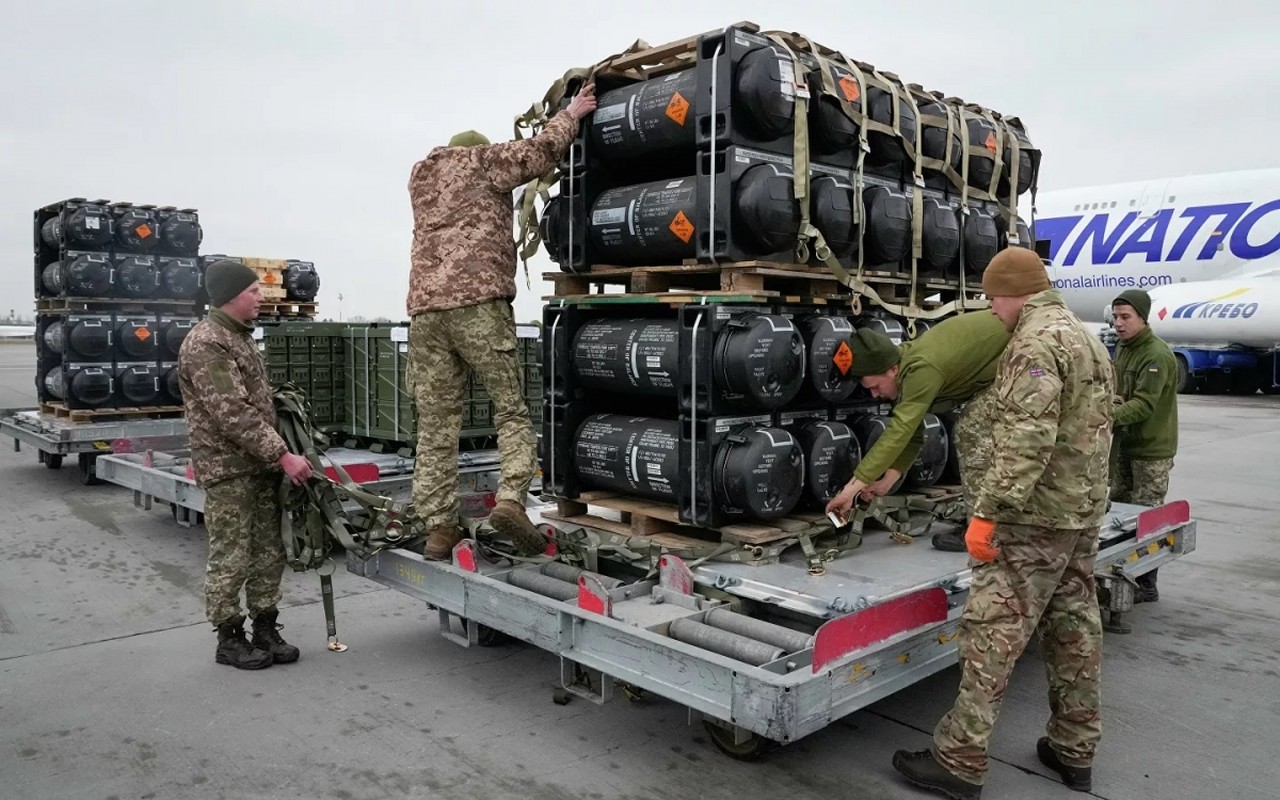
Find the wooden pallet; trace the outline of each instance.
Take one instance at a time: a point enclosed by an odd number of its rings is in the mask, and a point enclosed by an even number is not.
[[[149,419],[181,417],[184,412],[184,406],[147,406],[126,408],[68,409],[64,403],[41,403],[40,412],[75,423],[85,423],[115,421],[129,419]]]
[[[317,314],[317,302],[273,302],[269,300],[264,300],[259,309],[259,318],[276,317],[303,318],[314,318]]]
[[[822,513],[798,513],[770,522],[732,524],[712,529],[683,524],[674,505],[621,496],[611,492],[595,491],[582,493],[578,500],[558,500],[556,512],[543,512],[544,517],[566,523],[598,528],[625,535],[648,537],[659,543],[688,545],[691,540],[704,545],[708,540],[747,545],[763,545],[786,539],[826,521]],[[620,513],[621,521],[594,513],[593,507]]]
[[[165,310],[170,312],[195,315],[200,307],[200,303],[190,300],[162,299],[57,297],[53,298],[36,298],[36,311],[43,314],[59,314],[108,310],[122,312]]]
[[[747,294],[775,299],[803,298],[817,300],[838,300],[848,292],[833,274],[823,268],[763,261],[745,261],[726,264],[692,264],[635,267],[593,266],[588,273],[552,273],[547,276],[555,286],[555,294],[549,299],[589,295],[594,287],[604,293],[607,286],[620,286],[625,294],[648,294],[680,292]]]

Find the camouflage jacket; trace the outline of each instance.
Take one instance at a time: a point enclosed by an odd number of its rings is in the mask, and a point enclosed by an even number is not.
[[[236,477],[277,469],[277,462],[288,448],[275,428],[275,412],[263,360],[251,335],[252,327],[241,323],[217,309],[213,309],[207,318],[196,324],[181,345],[178,363],[196,482],[202,488]]]
[[[578,121],[566,111],[561,111],[532,139],[471,147],[437,147],[413,167],[408,185],[414,220],[407,310],[409,315],[469,306],[495,299],[515,297],[516,246],[513,235],[514,189],[553,170],[577,133]]]
[[[1105,513],[1109,489],[1108,463],[1112,429],[1111,405],[1116,383],[1107,350],[1066,307],[1056,290],[1035,294],[1026,304],[999,367],[994,388],[997,394],[992,463],[977,494],[974,515],[1002,523],[1077,530],[1099,526]]]

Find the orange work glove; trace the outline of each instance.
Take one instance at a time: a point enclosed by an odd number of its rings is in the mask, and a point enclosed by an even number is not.
[[[970,521],[965,536],[966,547],[969,554],[975,559],[981,562],[986,563],[995,559],[999,552],[994,543],[995,523],[990,520],[973,517]]]

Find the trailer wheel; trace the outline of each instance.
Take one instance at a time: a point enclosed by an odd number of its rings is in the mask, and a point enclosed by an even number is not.
[[[63,463],[63,454],[49,454],[39,450],[39,459],[49,470],[56,470],[61,468]]]
[[[1197,390],[1199,381],[1190,374],[1189,366],[1185,357],[1178,353],[1175,357],[1177,373],[1176,380],[1176,392],[1179,394],[1188,394],[1193,393]]]
[[[716,748],[725,755],[736,760],[745,761],[756,761],[775,748],[777,743],[770,739],[755,733],[750,734],[744,742],[736,743],[734,733],[708,720],[704,719],[703,724],[707,734]]]
[[[80,481],[83,485],[90,486],[102,484],[96,476],[95,469],[96,456],[86,453],[81,453],[78,460]]]
[[[490,647],[499,646],[508,642],[510,638],[508,635],[484,625],[478,625],[477,638],[477,644],[482,647]]]

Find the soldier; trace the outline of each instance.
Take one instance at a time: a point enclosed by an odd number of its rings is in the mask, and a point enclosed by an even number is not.
[[[988,389],[995,378],[997,364],[1011,336],[998,319],[987,313],[969,313],[945,320],[916,339],[897,346],[884,334],[868,328],[860,329],[851,341],[853,360],[850,371],[875,398],[895,401],[892,420],[874,446],[864,455],[847,486],[827,504],[827,511],[847,515],[856,496],[868,498],[888,494],[916,459],[923,443],[923,420],[926,412],[943,413],[960,404],[966,404],[956,428],[957,446],[966,501],[972,501],[977,483],[987,467],[990,449],[992,395]],[[933,536],[933,545],[939,549],[963,553],[966,547],[959,529]]]
[[[1152,300],[1144,290],[1132,289],[1121,293],[1113,302],[1113,324],[1119,339],[1114,364],[1118,390],[1113,418],[1115,429],[1112,452],[1111,479],[1111,497],[1113,501],[1148,506],[1164,504],[1177,447],[1178,431],[1177,404],[1177,367],[1175,357],[1167,344],[1155,335],[1147,323]],[[1157,569],[1138,577],[1134,602],[1158,602]]]
[[[206,493],[204,516],[210,542],[205,584],[206,616],[218,633],[215,661],[242,669],[257,669],[298,660],[299,650],[282,639],[277,622],[281,580],[286,560],[281,534],[280,469],[298,486],[310,478],[312,470],[307,458],[289,452],[274,425],[275,412],[263,360],[251,335],[262,299],[255,272],[239,262],[223,260],[208,266],[205,280],[211,311],[186,337],[179,352],[179,372],[196,482]],[[246,640],[239,598],[242,586],[253,625],[252,643]]]
[[[1048,672],[1050,716],[1046,736],[1037,741],[1037,756],[1073,790],[1090,791],[1092,762],[1101,731],[1100,704],[1101,621],[1093,572],[1101,520],[1105,516],[1114,378],[1106,350],[1066,307],[1033,251],[1014,247],[1001,251],[989,265],[982,280],[994,313],[1014,335],[1001,359],[994,388],[996,408],[991,465],[978,491],[965,541],[976,564],[960,625],[961,680],[957,702],[936,726],[931,749],[915,753],[897,751],[892,762],[912,783],[960,800],[979,799],[988,767],[987,745],[1015,663],[1036,631]]]
[[[488,520],[496,532],[511,540],[525,556],[543,552],[547,542],[528,517],[523,504],[536,467],[536,437],[522,388],[512,303],[516,294],[512,191],[554,168],[576,135],[580,120],[595,109],[594,85],[587,85],[538,135],[529,140],[492,144],[475,130],[454,135],[447,147],[437,147],[413,167],[408,186],[415,219],[407,307],[410,316],[408,390],[413,393],[418,414],[418,443],[413,485],[414,508],[429,530],[423,555],[445,561],[460,540],[457,462],[462,410],[469,369],[481,379],[492,401],[502,468],[497,503]]]

